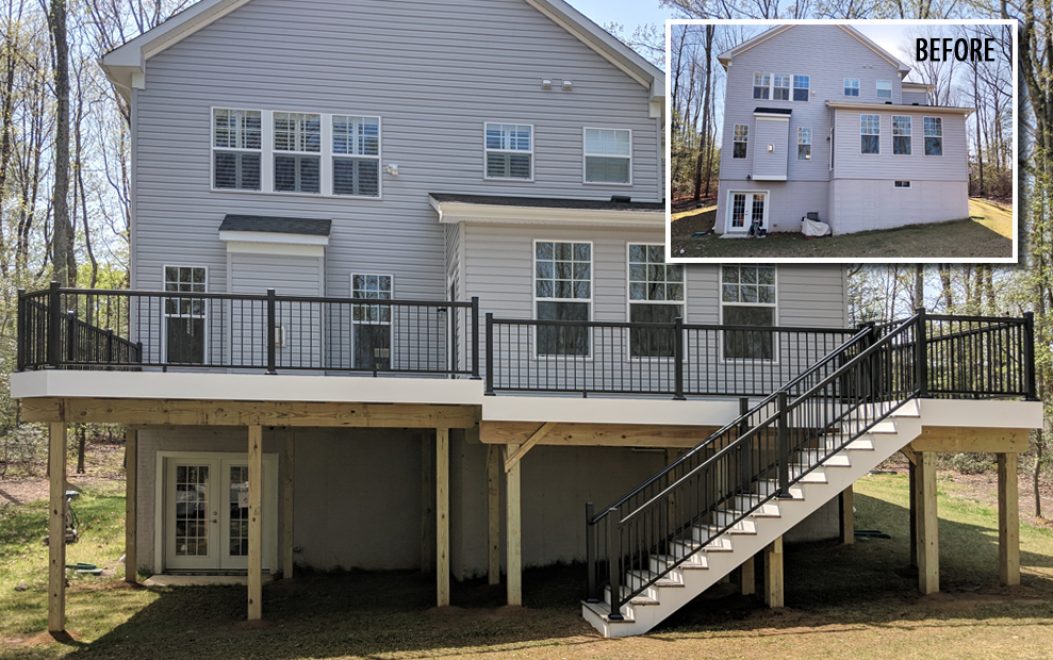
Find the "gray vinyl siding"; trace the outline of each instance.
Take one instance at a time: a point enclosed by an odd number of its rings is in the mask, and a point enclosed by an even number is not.
[[[968,181],[968,156],[965,118],[959,114],[940,113],[936,107],[915,112],[836,109],[835,160],[833,179],[915,179],[935,181]],[[880,154],[861,154],[860,133],[860,114],[878,114],[880,124]],[[893,150],[892,115],[911,115],[912,146],[910,155],[894,155]],[[926,156],[924,146],[924,120],[925,116],[942,117],[943,147],[941,156]]]
[[[923,91],[910,91],[904,90],[902,93],[902,100],[904,104],[929,105],[927,92]]]
[[[327,294],[348,296],[350,272],[394,273],[399,298],[442,298],[447,294],[443,231],[426,197],[429,192],[546,196],[605,199],[616,193],[656,202],[661,196],[657,133],[659,119],[649,118],[649,91],[522,0],[299,1],[255,0],[148,60],[147,87],[134,93],[134,287],[158,289],[162,264],[176,261],[210,266],[210,290],[226,291],[226,253],[216,231],[227,213],[333,219],[333,230],[326,262]],[[383,199],[324,198],[319,196],[211,191],[211,107],[374,115],[382,117],[382,164],[399,163],[400,176],[382,175]],[[483,123],[488,120],[521,121],[535,126],[535,178],[534,182],[483,181]],[[582,184],[582,129],[586,126],[633,129],[633,185],[593,186]],[[541,78],[574,81],[572,91],[541,90]]]
[[[790,157],[789,121],[775,118],[755,117],[754,130],[755,136],[753,148],[753,176],[758,179],[779,177],[786,178],[788,165]],[[768,150],[769,144],[773,147],[773,151]]]

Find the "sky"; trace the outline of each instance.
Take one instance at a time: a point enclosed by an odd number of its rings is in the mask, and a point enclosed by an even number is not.
[[[631,35],[638,26],[648,24],[654,24],[664,26],[665,19],[670,16],[670,11],[661,7],[659,0],[568,0],[570,4],[597,23],[602,26],[606,26],[611,23],[618,23],[623,25],[626,34]]]

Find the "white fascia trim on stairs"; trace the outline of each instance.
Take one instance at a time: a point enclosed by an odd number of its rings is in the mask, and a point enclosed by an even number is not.
[[[1043,428],[1043,403],[1038,401],[1001,400],[931,399],[931,398],[917,400],[923,422],[926,427],[961,427],[984,428],[1038,429]]]

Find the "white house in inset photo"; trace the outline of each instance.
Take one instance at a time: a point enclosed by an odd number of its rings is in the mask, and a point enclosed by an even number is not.
[[[966,121],[973,108],[933,105],[932,85],[904,81],[912,69],[852,26],[840,25],[786,25],[774,27],[721,54],[718,59],[727,72],[717,215],[714,230],[727,236],[748,235],[762,229],[768,232],[801,231],[803,217],[828,224],[833,235],[968,218],[969,168]]]

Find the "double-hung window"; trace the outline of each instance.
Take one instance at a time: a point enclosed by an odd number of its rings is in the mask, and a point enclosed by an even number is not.
[[[812,132],[810,128],[799,127],[797,131],[797,156],[798,160],[811,160]]]
[[[392,306],[385,304],[354,304],[352,314],[354,368],[368,370],[389,370],[391,366],[392,328]],[[374,300],[389,300],[393,298],[393,278],[387,275],[365,274],[351,274],[351,293],[353,299]]]
[[[734,126],[733,143],[733,159],[745,159],[747,155],[748,137],[749,129],[748,125],[741,125],[737,124]]]
[[[278,192],[320,193],[321,173],[321,115],[304,113],[274,112],[273,116],[274,132],[274,190]]]
[[[205,362],[206,352],[206,316],[207,302],[205,298],[183,297],[174,297],[164,299],[166,364],[201,364]],[[203,267],[168,266],[164,268],[164,287],[166,292],[185,294],[205,293],[207,288],[207,270]]]
[[[860,119],[861,154],[880,154],[880,119],[879,115],[873,114],[862,114]]]
[[[631,130],[625,129],[584,128],[584,183],[625,184],[631,183],[631,153],[632,147]]]
[[[790,96],[790,76],[785,74],[775,74],[773,77],[773,100],[789,100]]]
[[[213,187],[217,189],[260,190],[261,184],[262,127],[262,115],[261,111],[245,110],[223,109],[213,109]]]
[[[911,135],[912,131],[912,118],[909,116],[892,116],[893,140],[893,155],[911,155],[912,151]]]
[[[647,244],[629,244],[628,253],[629,320],[633,323],[654,323],[671,324],[678,318],[684,318],[684,269],[682,265],[666,265],[664,258],[664,246]],[[673,357],[675,335],[673,329],[659,328],[653,329],[631,328],[629,337],[630,357]]]
[[[533,126],[524,124],[486,123],[484,128],[485,136],[485,179],[506,179],[529,180],[533,179]]]
[[[793,101],[809,101],[810,85],[810,77],[806,75],[793,75]]]
[[[592,243],[537,241],[535,245],[535,291],[536,319],[540,321],[569,321],[588,322],[591,317],[592,285]],[[536,348],[538,356],[562,356],[587,357],[590,353],[590,329],[584,325],[538,324],[536,336]]]
[[[925,155],[930,156],[942,156],[942,118],[936,117],[923,117],[925,144]]]
[[[721,305],[722,323],[726,326],[736,326],[740,328],[723,331],[722,351],[725,359],[774,360],[776,352],[774,334],[771,329],[776,323],[777,294],[775,266],[762,265],[724,265],[721,270]]]
[[[891,81],[879,80],[876,83],[876,94],[878,99],[892,99],[892,85]]]
[[[333,194],[368,197],[380,197],[380,120],[376,117],[369,117],[334,115],[332,119],[333,187]]]
[[[765,73],[755,73],[753,85],[753,98],[761,100],[769,100],[771,92],[771,74]]]
[[[860,93],[860,83],[859,79],[852,79],[846,78],[844,81],[843,90],[844,96],[853,97],[859,97]]]

